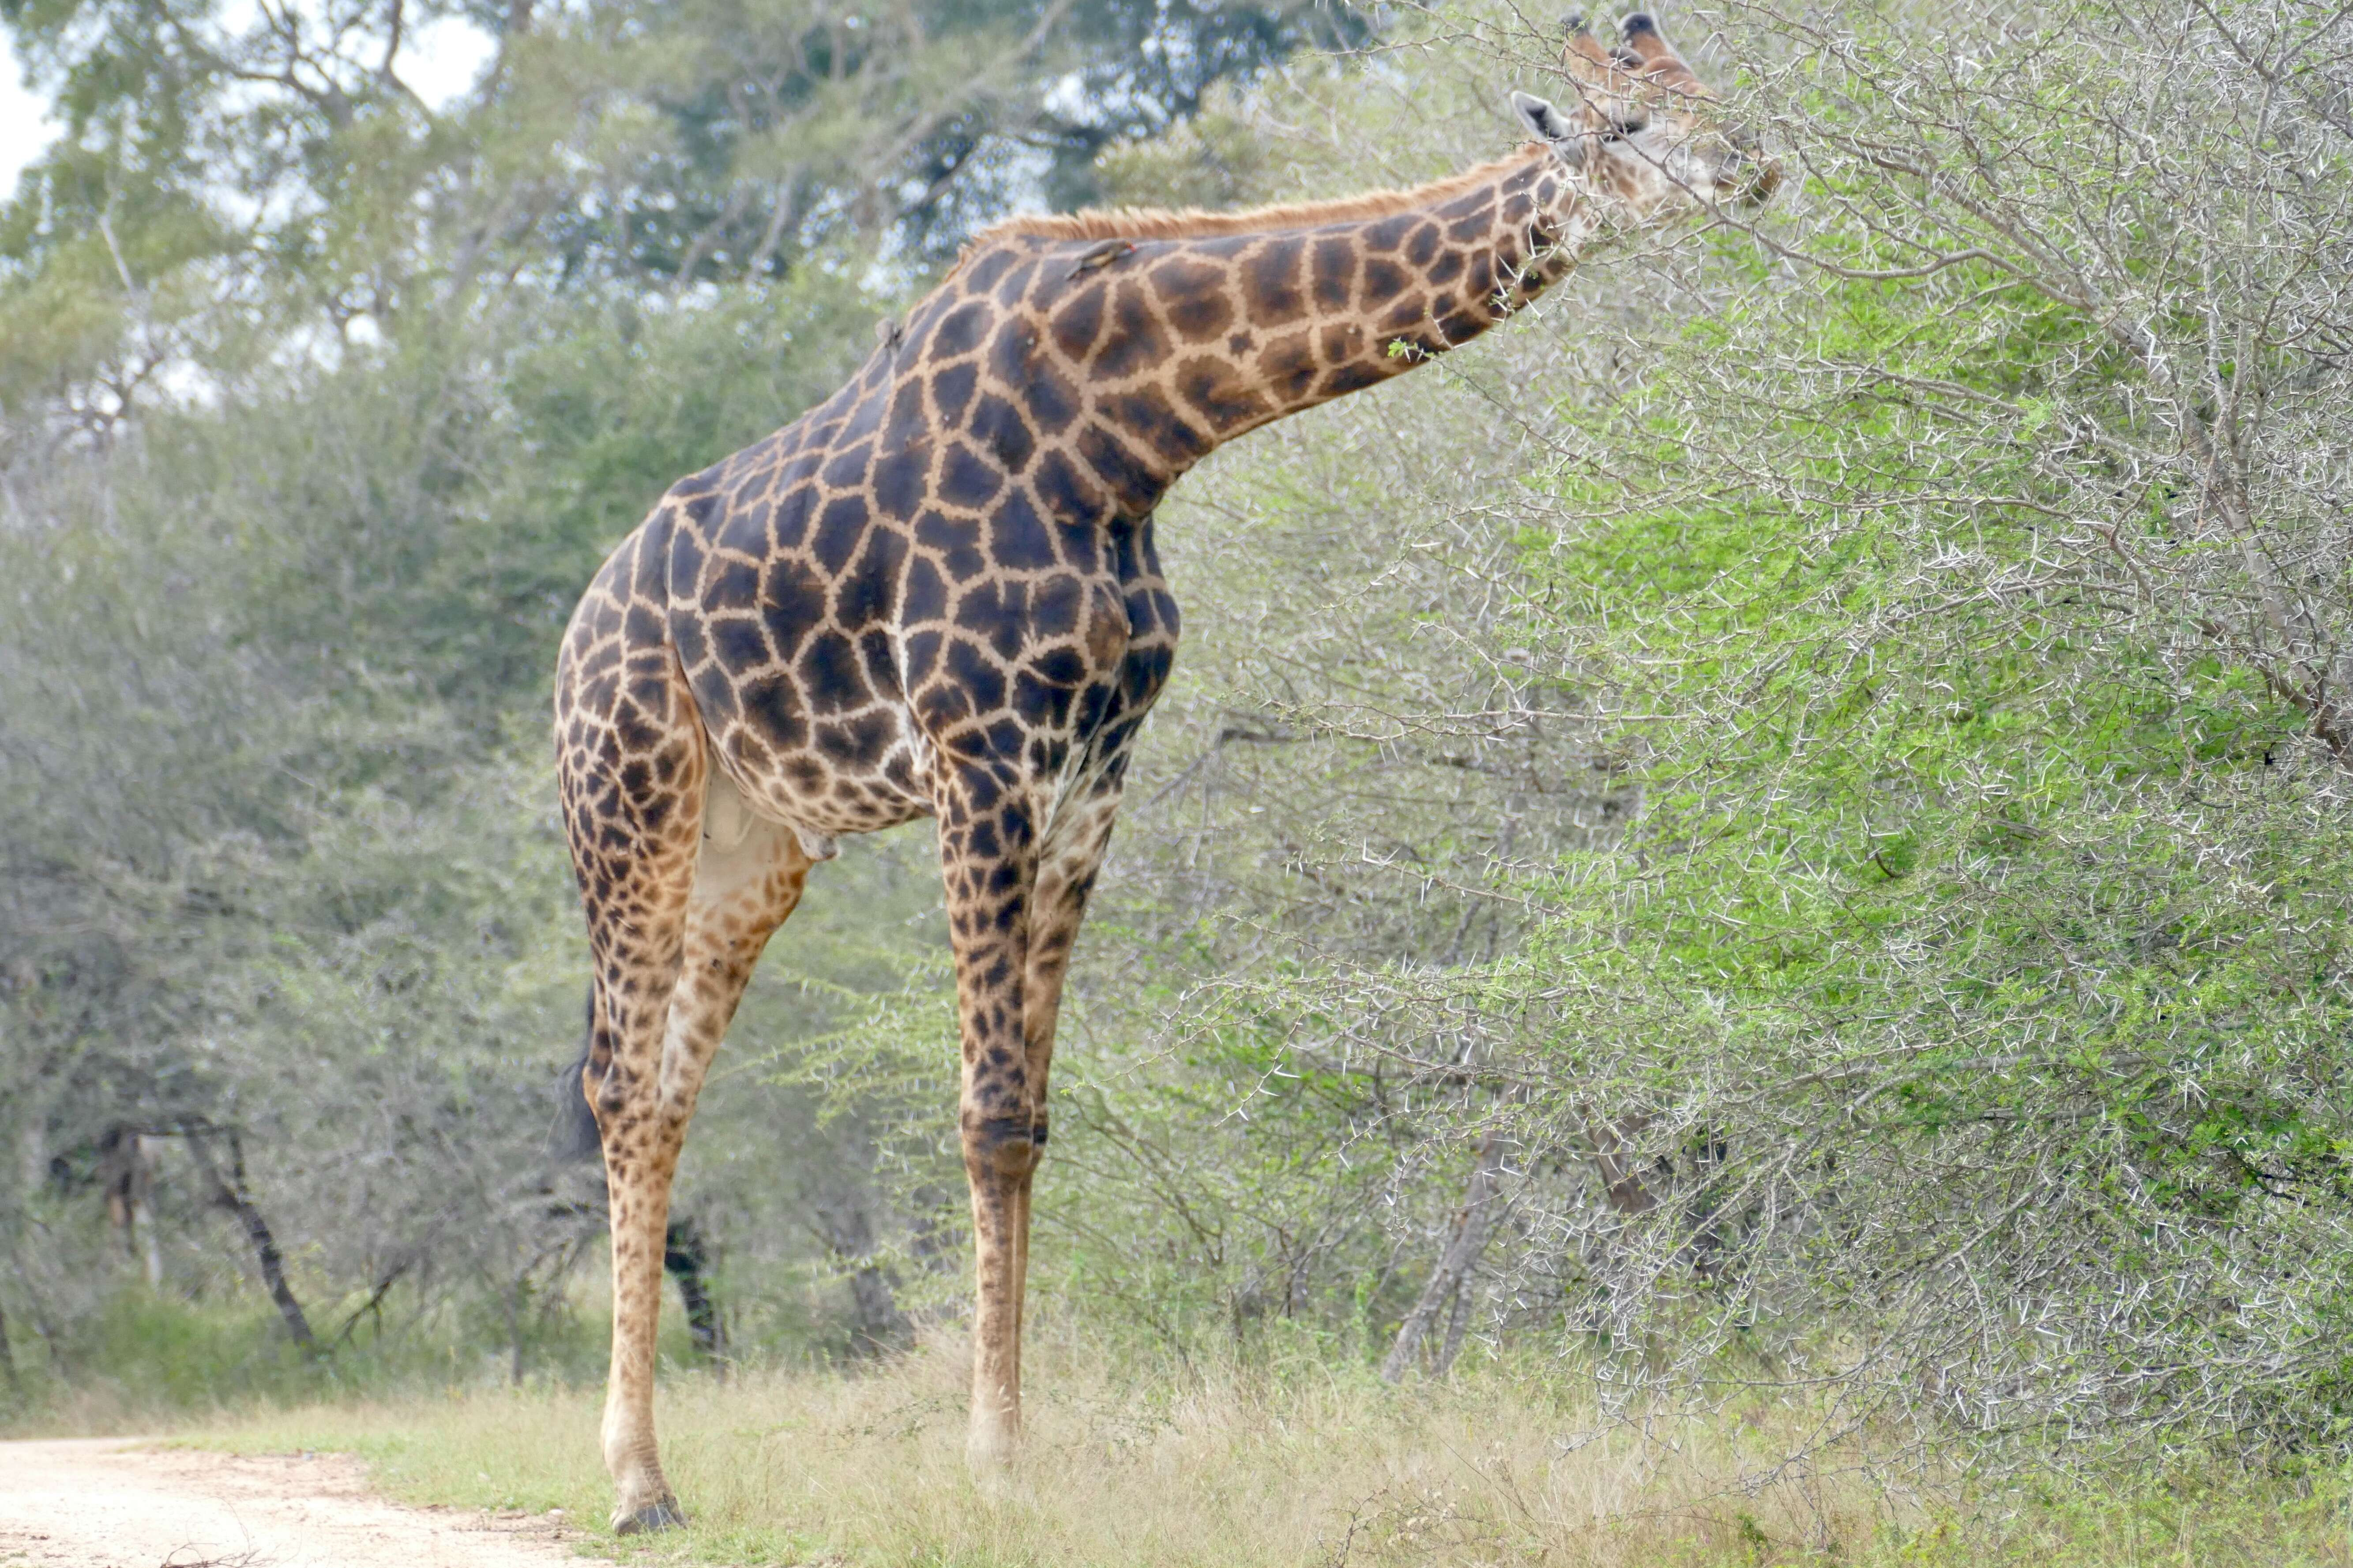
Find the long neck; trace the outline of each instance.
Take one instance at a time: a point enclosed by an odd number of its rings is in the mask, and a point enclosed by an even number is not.
[[[1144,468],[1122,486],[1132,507],[1147,501],[1214,447],[1257,426],[1394,377],[1485,331],[1569,270],[1568,236],[1546,232],[1538,216],[1554,208],[1559,173],[1549,158],[1534,150],[1467,175],[1382,200],[1373,213],[1324,223],[1229,233],[1217,218],[1195,218],[1208,233],[1139,237],[1064,242],[1050,254],[1097,273],[1053,311],[1047,331],[1060,361],[1081,371],[1093,422],[1116,429]]]
[[[1324,228],[1199,243],[1203,251],[1232,254],[1228,297],[1239,296],[1242,331],[1223,342],[1235,374],[1219,391],[1234,393],[1208,408],[1216,442],[1394,377],[1481,335],[1565,275],[1572,258],[1536,218],[1551,205],[1558,175],[1548,159],[1537,155],[1517,160],[1476,186],[1440,185],[1440,195],[1390,215]],[[1185,393],[1187,367],[1180,360],[1177,386]]]

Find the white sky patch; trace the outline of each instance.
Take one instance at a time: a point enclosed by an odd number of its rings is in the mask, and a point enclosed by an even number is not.
[[[441,112],[475,88],[496,52],[497,42],[489,32],[459,17],[443,16],[413,29],[405,36],[395,68],[400,77],[435,111]]]
[[[459,17],[440,17],[413,28],[404,39],[396,67],[403,79],[437,113],[447,110],[477,86],[496,53],[497,42],[491,33]],[[0,29],[0,201],[13,195],[22,172],[47,151],[62,133],[63,127],[49,116],[47,99],[25,86],[20,65],[5,31]],[[259,19],[253,0],[231,0],[218,14],[231,35]]]
[[[13,195],[22,171],[47,151],[63,129],[47,116],[46,100],[24,86],[20,66],[5,32],[0,32],[0,200]]]

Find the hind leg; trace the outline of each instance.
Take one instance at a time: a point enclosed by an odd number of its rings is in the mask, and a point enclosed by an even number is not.
[[[703,1077],[766,940],[797,904],[809,862],[794,833],[752,818],[725,778],[709,768],[701,731],[672,671],[633,683],[614,722],[574,729],[582,741],[561,751],[558,773],[588,921],[596,973],[590,1055],[582,1088],[596,1118],[607,1177],[615,1323],[601,1446],[617,1493],[613,1524],[623,1531],[661,1527],[682,1519],[659,1463],[652,1416],[652,1384],[670,1184]]]
[[[654,1074],[621,1073],[586,1086],[599,1114],[608,1180],[615,1315],[603,1434],[604,1453],[617,1490],[614,1524],[624,1532],[681,1522],[682,1516],[659,1468],[652,1415],[653,1372],[671,1184],[702,1083],[767,940],[797,903],[810,862],[792,831],[751,818],[724,778],[714,774],[709,787],[698,860],[686,903],[678,966]]]

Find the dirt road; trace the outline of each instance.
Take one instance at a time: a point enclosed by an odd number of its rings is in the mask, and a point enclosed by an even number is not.
[[[405,1508],[373,1495],[358,1462],[340,1456],[240,1457],[193,1451],[142,1451],[119,1440],[0,1442],[0,1565],[85,1568],[543,1568],[580,1564],[560,1520]]]

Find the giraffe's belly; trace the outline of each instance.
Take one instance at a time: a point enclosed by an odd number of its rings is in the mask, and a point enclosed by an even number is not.
[[[807,737],[799,745],[779,745],[777,732],[742,717],[724,724],[706,724],[715,765],[754,816],[797,830],[810,857],[822,859],[833,853],[825,841],[837,836],[881,831],[933,814],[931,747],[902,706],[879,707],[839,722],[805,723],[793,733]]]

